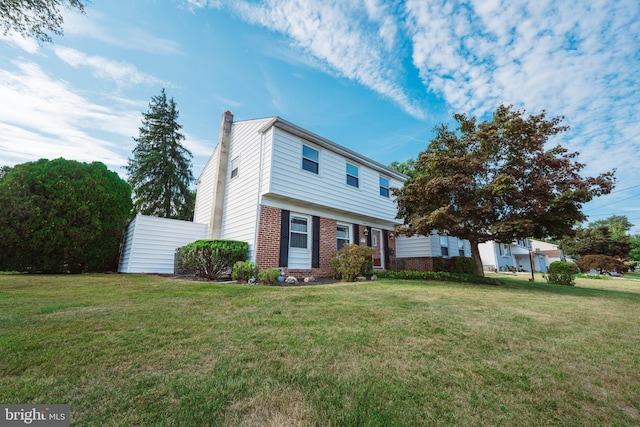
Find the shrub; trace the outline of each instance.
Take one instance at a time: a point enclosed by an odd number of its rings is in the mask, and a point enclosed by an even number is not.
[[[600,274],[606,273],[614,271],[620,273],[627,272],[628,268],[624,263],[615,257],[603,255],[582,255],[576,262],[582,272],[587,272],[591,270],[598,270]]]
[[[271,268],[260,271],[258,275],[261,282],[267,285],[271,285],[277,282],[279,277],[280,277],[281,273],[280,269],[276,268]]]
[[[70,272],[74,273],[112,271],[117,269],[121,241],[133,207],[130,186],[101,162],[85,163],[59,158],[54,160],[42,159],[9,167],[3,167],[0,174],[0,270],[54,273]]]
[[[494,279],[476,275],[460,274],[441,272],[427,271],[429,272],[406,270],[400,271],[382,271],[377,273],[378,278],[382,278],[398,280],[427,280],[453,282],[461,282],[490,285],[500,285],[499,281]]]
[[[334,277],[346,281],[353,281],[359,276],[370,276],[373,271],[373,248],[365,246],[361,246],[354,244],[345,244],[342,249],[337,252],[330,262]]]
[[[258,273],[259,271],[258,267],[255,263],[248,261],[238,261],[233,265],[232,272],[232,279],[242,283],[247,283],[248,280],[253,277],[258,277]]]
[[[197,277],[209,280],[217,280],[223,275],[231,273],[232,266],[238,261],[243,261],[247,259],[248,253],[248,244],[244,242],[228,240],[198,240],[176,250],[176,272],[193,274]]]
[[[578,266],[574,263],[563,261],[555,261],[549,265],[546,280],[548,281],[546,282],[562,285],[570,286],[574,285],[574,277],[578,272]]]
[[[477,275],[477,268],[474,260],[471,258],[459,256],[448,258],[444,258],[438,257],[433,259],[433,270],[458,274]]]

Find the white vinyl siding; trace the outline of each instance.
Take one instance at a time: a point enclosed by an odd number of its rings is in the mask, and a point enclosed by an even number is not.
[[[272,196],[300,201],[349,213],[354,216],[362,215],[378,219],[384,223],[400,224],[396,218],[397,210],[393,199],[379,197],[379,172],[361,164],[358,169],[360,191],[354,192],[353,187],[345,185],[345,158],[338,153],[318,147],[320,167],[318,175],[300,169],[303,145],[316,147],[300,138],[275,127],[273,131],[272,159],[269,192]],[[402,187],[402,181],[390,179],[390,187]]]
[[[140,215],[137,215],[127,228],[124,246],[125,250],[122,255],[118,271],[124,273],[153,273],[172,274],[174,270],[174,263],[175,249],[200,239],[205,239],[207,234],[207,225],[184,221]]]
[[[232,126],[229,153],[229,169],[231,174],[234,159],[238,159],[238,167],[243,168],[234,179],[228,179],[226,183],[221,235],[222,239],[245,241],[250,245],[249,259],[254,259],[256,227],[256,222],[258,212],[257,207],[260,191],[260,171],[261,153],[260,146],[264,136],[258,132],[269,120],[267,119],[234,122]]]
[[[211,211],[213,207],[213,190],[214,186],[215,172],[217,165],[217,149],[211,156],[197,181],[197,187],[195,208],[193,222],[204,224],[209,224],[211,217]]]

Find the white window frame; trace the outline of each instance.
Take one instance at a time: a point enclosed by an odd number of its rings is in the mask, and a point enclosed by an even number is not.
[[[448,236],[439,236],[440,245],[441,251],[441,256],[444,257],[449,257],[449,241]]]
[[[359,188],[359,166],[355,165],[348,162],[346,164],[346,184],[355,188]],[[350,167],[354,169],[355,169],[355,175],[349,171]],[[354,184],[349,182],[350,177],[355,180],[355,186]]]
[[[302,149],[302,162],[301,166],[303,170],[314,174],[319,175],[320,151],[317,149],[309,145],[303,144]],[[305,148],[312,151],[316,153],[316,160],[308,156],[305,156]],[[315,171],[307,169],[305,166],[305,161],[316,166]]]
[[[290,217],[289,242],[289,248],[309,250],[310,248],[310,221],[309,217],[300,215],[296,215],[292,214]],[[300,235],[306,235],[305,243],[305,247],[293,246],[293,233]],[[294,231],[293,226],[295,220],[304,220],[306,225],[306,231],[304,232],[298,231]]]
[[[390,180],[387,178],[383,176],[379,176],[379,193],[381,197],[390,198]],[[386,181],[386,186],[383,185],[383,180]],[[385,194],[382,193],[384,192]]]
[[[342,228],[346,229],[347,234],[347,238],[340,238],[337,233],[336,235],[336,240],[337,248],[339,251],[340,247],[339,241],[343,241],[343,245],[352,243],[352,228],[350,224],[337,223],[336,226],[336,233],[338,232],[338,228]]]
[[[239,176],[239,165],[240,161],[239,156],[236,156],[236,157],[232,159],[231,164],[230,179],[233,179]]]
[[[463,240],[458,240],[458,250],[459,256],[466,256],[465,243]]]

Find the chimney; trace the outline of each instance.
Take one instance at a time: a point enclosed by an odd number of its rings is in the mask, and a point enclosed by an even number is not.
[[[222,220],[229,158],[229,151],[231,131],[233,120],[233,114],[228,110],[223,113],[220,126],[219,141],[216,149],[217,153],[211,215],[208,234],[209,239],[221,239],[221,234]]]

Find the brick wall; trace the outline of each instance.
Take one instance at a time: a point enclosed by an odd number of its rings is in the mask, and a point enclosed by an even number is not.
[[[281,209],[261,205],[258,225],[256,251],[256,263],[260,269],[273,268],[278,268],[279,260],[281,221]],[[332,273],[330,265],[330,260],[335,254],[337,250],[337,220],[320,217],[320,267],[302,270],[294,270],[284,269],[285,276],[293,275],[299,279],[310,276],[323,277],[331,277]],[[395,256],[395,239],[390,237],[386,243],[389,248],[389,267],[401,269],[397,264]],[[359,225],[359,236],[354,236],[354,241],[359,244],[366,245],[365,225]],[[416,269],[407,267],[406,269]]]
[[[273,268],[277,268],[279,263],[280,234],[281,226],[281,210],[279,209],[266,206],[261,206],[260,210],[256,243],[256,263],[260,269]]]
[[[429,257],[414,257],[412,258],[397,258],[395,261],[395,268],[398,270],[427,271],[433,271],[433,258]]]

